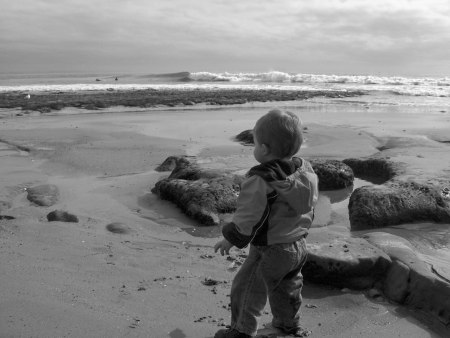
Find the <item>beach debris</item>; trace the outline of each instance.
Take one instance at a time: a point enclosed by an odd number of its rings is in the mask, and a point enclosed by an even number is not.
[[[203,285],[210,286],[214,286],[220,284],[221,282],[210,277],[205,277],[203,281],[201,282]]]
[[[306,304],[305,307],[308,308],[317,308],[319,307],[313,304]]]
[[[224,318],[220,318],[216,319],[209,315],[210,316],[205,316],[199,317],[199,318],[194,320],[195,323],[201,322],[205,322],[210,323],[217,324],[217,326],[226,326],[225,321],[224,323]]]
[[[200,257],[200,258],[205,259],[210,259],[214,257],[213,255],[209,254],[202,254]]]
[[[132,319],[131,317],[132,323],[127,327],[132,328],[133,328],[133,329],[137,327],[139,324],[141,320],[137,317],[133,317]],[[127,320],[129,320],[128,318]]]
[[[65,211],[59,210],[55,210],[47,214],[47,220],[50,222],[57,221],[78,223],[78,217]]]

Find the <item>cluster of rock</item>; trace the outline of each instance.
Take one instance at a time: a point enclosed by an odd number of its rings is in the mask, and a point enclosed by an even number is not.
[[[422,184],[412,181],[406,181],[399,178],[404,171],[404,167],[400,164],[383,159],[348,159],[343,161],[357,174],[387,179],[385,184],[365,186],[355,189],[350,198],[349,205],[349,219],[353,230],[369,228],[377,228],[417,221],[427,221],[441,223],[450,223],[450,210],[449,205],[439,189],[431,185]]]
[[[221,214],[235,212],[240,183],[246,177],[221,170],[210,170],[204,169],[197,165],[194,160],[183,156],[170,156],[156,169],[157,171],[172,170],[170,176],[157,182],[151,191],[156,194],[162,199],[172,201],[185,213],[198,221],[203,225],[220,225]],[[352,185],[354,178],[351,168],[339,161],[314,159],[311,163],[319,178],[319,189],[326,190],[341,189]]]
[[[431,266],[418,257],[414,249],[408,241],[395,235],[383,232],[372,232],[361,237],[354,237],[349,233],[331,229],[312,228],[308,237],[308,246],[309,256],[303,270],[304,278],[312,282],[326,284],[342,288],[362,289],[370,290],[369,295],[383,297],[379,290],[392,301],[426,311],[446,325],[450,325],[450,281],[440,266]],[[367,158],[365,159],[348,159],[341,161],[322,159],[309,159],[319,178],[320,190],[342,189],[353,185],[354,176],[364,178],[371,177],[377,179],[377,184],[364,186],[354,190],[351,195],[348,208],[351,230],[386,227],[390,225],[422,221],[450,223],[450,204],[444,193],[434,186],[403,179],[406,170],[404,165],[384,158]],[[239,192],[239,184],[244,177],[229,172],[202,169],[195,162],[194,158],[171,156],[156,170],[172,172],[169,176],[156,183],[152,191],[164,199],[170,200],[180,207],[184,212],[204,225],[213,225],[220,224],[220,213],[225,212],[233,212]],[[244,144],[253,144],[253,136],[251,131],[245,131],[236,136],[236,140]]]
[[[59,191],[58,187],[52,184],[43,184],[27,188],[27,199],[34,204],[38,206],[46,207],[50,207],[58,202],[59,195]],[[64,210],[54,210],[49,212],[46,217],[49,222],[63,222],[78,223],[79,221],[77,216]],[[131,229],[126,225],[122,223],[118,222],[114,222],[106,225],[106,229],[112,233],[119,234],[127,234],[131,232]]]
[[[54,205],[58,201],[59,195],[59,190],[56,185],[50,184],[43,184],[27,188],[27,199],[34,204],[38,206],[49,207]],[[60,210],[54,210],[47,214],[47,220],[50,222],[56,221],[67,222],[71,222],[78,223],[78,217],[66,211]]]
[[[197,220],[204,225],[216,225],[220,223],[220,214],[230,213],[236,210],[236,202],[239,191],[239,186],[244,177],[241,175],[214,170],[204,170],[184,156],[178,157],[170,156],[157,170],[162,171],[168,168],[173,168],[170,176],[157,182],[151,191],[163,199],[168,200],[174,203],[185,213],[189,216]]]

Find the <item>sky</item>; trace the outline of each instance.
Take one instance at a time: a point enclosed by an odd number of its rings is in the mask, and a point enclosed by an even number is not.
[[[234,73],[279,71],[291,73],[356,75],[450,77],[450,0],[167,0],[0,0],[0,73],[18,72],[25,73],[71,72],[160,73],[186,71],[229,72]]]

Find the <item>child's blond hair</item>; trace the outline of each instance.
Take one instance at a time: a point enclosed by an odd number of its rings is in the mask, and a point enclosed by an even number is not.
[[[301,130],[301,121],[296,115],[288,111],[282,111],[278,109],[273,109],[263,116],[257,121],[252,135],[257,139],[260,144],[265,144],[269,149],[272,154],[279,158],[284,158],[291,157],[296,154],[299,150],[303,141],[303,138]]]

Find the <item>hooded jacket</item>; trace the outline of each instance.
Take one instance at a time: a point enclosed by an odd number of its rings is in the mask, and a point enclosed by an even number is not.
[[[318,197],[318,179],[312,168],[310,163],[300,158],[295,157],[290,160],[273,160],[251,168],[246,179],[242,182],[237,204],[237,208],[232,221],[223,227],[222,232],[225,238],[236,247],[243,248],[250,243],[261,246],[283,243],[290,243],[306,236],[314,218],[314,210]]]

